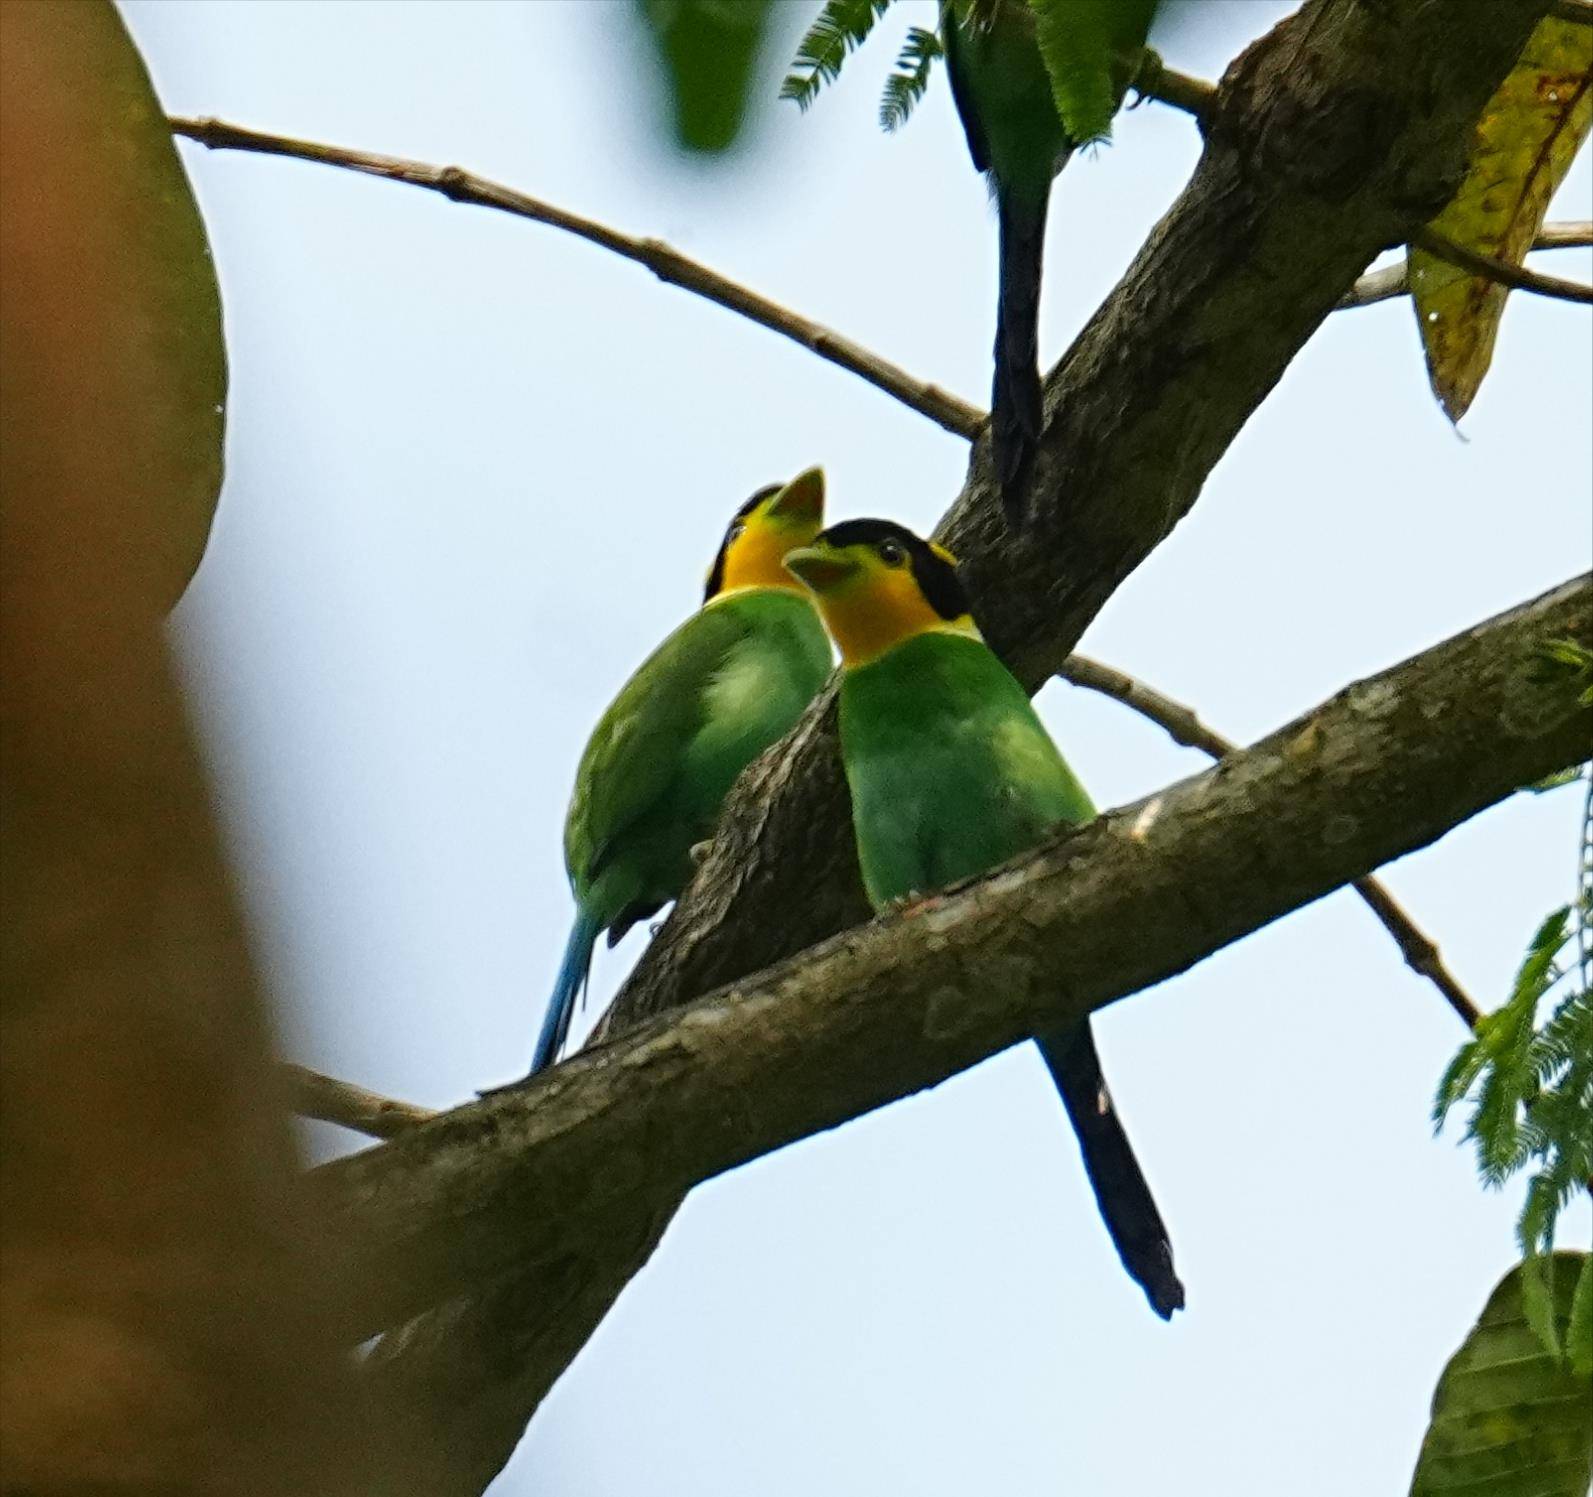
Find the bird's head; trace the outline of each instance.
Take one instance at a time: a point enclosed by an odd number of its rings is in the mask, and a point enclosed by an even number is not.
[[[784,485],[772,485],[759,490],[741,505],[729,524],[707,578],[704,602],[739,589],[759,587],[793,588],[795,584],[782,562],[788,551],[812,542],[823,527],[825,482],[822,468],[812,467]]]
[[[826,625],[839,648],[844,666],[864,665],[908,639],[931,630],[979,637],[952,553],[891,521],[867,519],[842,522],[820,533],[812,544],[793,551],[785,557],[786,566],[814,593]]]

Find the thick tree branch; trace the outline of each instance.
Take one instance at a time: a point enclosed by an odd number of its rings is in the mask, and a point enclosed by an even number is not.
[[[1058,674],[1071,683],[1114,698],[1162,727],[1179,745],[1195,748],[1218,760],[1239,751],[1240,746],[1206,726],[1192,709],[1175,701],[1125,673],[1078,654],[1069,657]],[[1379,879],[1369,876],[1355,880],[1352,886],[1394,939],[1408,967],[1434,984],[1466,1026],[1473,1029],[1482,1013],[1446,966],[1435,943],[1418,927]]]
[[[503,1275],[486,1288],[454,1300],[383,1337],[366,1363],[367,1389],[388,1416],[387,1445],[395,1467],[407,1473],[411,1491],[431,1497],[471,1497],[485,1490],[514,1450],[529,1417],[596,1328],[624,1284],[645,1264],[673,1213],[668,1209],[607,1224],[602,1234],[584,1239],[572,1231],[564,1255]]]
[[[1410,293],[1408,260],[1402,259],[1396,263],[1361,276],[1339,304],[1341,310],[1371,305]],[[1568,221],[1544,225],[1531,248],[1535,251],[1565,248],[1583,248],[1593,245],[1593,221]]]
[[[860,377],[955,434],[972,439],[985,421],[984,411],[935,385],[926,383],[833,330],[804,317],[693,260],[657,238],[635,237],[454,166],[441,166],[257,131],[211,118],[171,118],[172,131],[212,149],[232,149],[315,162],[428,189],[457,202],[495,209],[567,232],[646,267],[661,280],[690,291],[778,333]]]
[[[312,1181],[348,1291],[346,1334],[361,1337],[521,1266],[565,1259],[601,1237],[649,1222],[695,1183],[953,1075],[1044,1027],[1056,1027],[1186,969],[1214,951],[1387,861],[1420,847],[1524,785],[1582,759],[1593,734],[1593,710],[1579,706],[1576,682],[1535,669],[1538,649],[1553,637],[1593,643],[1593,578],[1584,576],[1347,690],[1215,768],[1058,837],[988,877],[854,931],[560,1066],[521,1089],[452,1111],[388,1144],[320,1168]]]

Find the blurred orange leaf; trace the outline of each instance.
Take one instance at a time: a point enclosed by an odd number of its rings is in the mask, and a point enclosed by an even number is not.
[[[127,565],[153,607],[168,609],[180,595],[205,549],[221,479],[226,368],[218,287],[196,201],[146,70],[115,8],[104,0],[0,5],[0,191],[6,207],[0,219],[0,413],[0,492],[32,489],[53,496],[52,535],[38,538],[58,551],[65,571],[84,547]],[[150,524],[115,521],[131,505],[154,506]],[[94,443],[75,439],[72,423],[98,430]]]

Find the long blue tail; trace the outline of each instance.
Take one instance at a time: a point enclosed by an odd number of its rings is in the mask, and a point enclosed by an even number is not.
[[[593,917],[578,907],[562,961],[542,1024],[529,1073],[534,1075],[554,1061],[567,1036],[575,1000],[586,981],[596,940],[600,927]]]
[[[1185,1303],[1185,1290],[1175,1271],[1170,1239],[1105,1082],[1089,1020],[1070,1031],[1037,1036],[1037,1042],[1071,1120],[1100,1213],[1127,1273],[1140,1285],[1155,1312],[1166,1320]]]
[[[993,462],[1008,521],[1020,526],[1026,518],[1026,490],[1032,463],[1043,424],[1043,394],[1038,362],[1038,320],[1046,219],[1050,185],[1037,197],[997,185],[1000,272],[991,420]]]

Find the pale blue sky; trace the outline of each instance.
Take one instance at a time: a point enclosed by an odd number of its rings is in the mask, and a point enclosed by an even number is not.
[[[752,487],[822,461],[835,517],[885,512],[927,529],[961,484],[965,444],[792,345],[558,233],[342,172],[185,146],[220,268],[233,372],[228,479],[210,552],[176,621],[291,1055],[379,1090],[442,1107],[523,1067],[569,919],[558,841],[573,766],[590,725],[639,658],[691,607],[726,514]],[[1030,1049],[703,1187],[550,1399],[495,1492],[549,1497],[965,1497],[1333,1496],[1404,1491],[1436,1375],[1510,1258],[1515,1197],[1484,1197],[1454,1139],[1432,1140],[1427,1108],[1460,1027],[1351,895],[1336,895],[1102,1017],[1107,1066],[1173,1232],[1190,1309],[1164,1327],[1121,1273],[1091,1206],[1058,1106]],[[130,0],[123,6],[167,108],[476,169],[631,231],[655,234],[973,399],[985,398],[995,229],[941,82],[898,138],[873,127],[878,83],[919,3],[901,5],[811,116],[772,108],[742,160],[707,171],[658,146],[624,3],[269,3]],[[1084,647],[1193,704],[1231,736],[1257,736],[1333,691],[1588,565],[1588,312],[1514,297],[1491,377],[1458,439],[1429,396],[1406,303],[1331,318],[1219,466],[1191,517],[1110,602]],[[1389,879],[1479,998],[1496,1002],[1537,919],[1572,890],[1578,792],[1515,799],[1391,870]],[[1042,347],[1058,356],[1181,186],[1199,150],[1190,121],[1150,105],[1123,119],[1115,146],[1069,168],[1052,213]],[[1052,685],[1041,709],[1100,803],[1121,803],[1200,766],[1115,704]],[[1289,6],[1238,0],[1178,35],[1169,61],[1209,76]],[[645,938],[599,958],[594,996],[610,994]],[[1555,216],[1590,216],[1585,155]],[[1553,268],[1587,277],[1581,252]],[[814,7],[778,6],[789,28]]]

